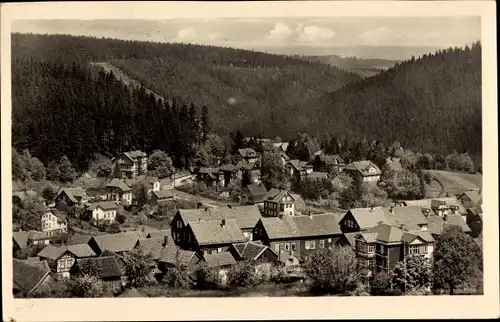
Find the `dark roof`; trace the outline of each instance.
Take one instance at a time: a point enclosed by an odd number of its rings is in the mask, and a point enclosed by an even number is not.
[[[324,163],[328,165],[344,164],[344,160],[338,155],[337,154],[333,155],[321,154],[322,155],[318,155],[319,160]]]
[[[250,206],[224,207],[212,207],[205,209],[179,209],[179,213],[183,221],[186,225],[191,222],[205,221],[225,219],[236,219],[238,227],[241,229],[252,229],[261,217],[261,214],[257,205],[251,205]]]
[[[349,210],[348,213],[351,213],[356,221],[360,228],[360,229],[364,229],[376,226],[380,222],[384,222],[386,223],[390,221],[386,216],[386,211],[381,207],[375,207],[373,208],[354,208]]]
[[[236,165],[230,164],[223,164],[219,169],[220,171],[231,172],[235,172],[239,170],[239,169]]]
[[[84,198],[88,198],[88,196],[85,190],[81,187],[75,187],[71,188],[63,188],[59,191],[58,195],[62,193],[63,192],[65,192],[72,202],[77,202],[76,196],[77,197]]]
[[[113,178],[106,186],[107,187],[115,187],[120,189],[124,192],[131,191],[131,188],[123,181],[117,178]]]
[[[241,243],[237,243],[232,245],[233,247],[237,252],[241,259],[246,260],[257,260],[262,253],[269,247],[264,245],[260,242],[248,241],[249,242]]]
[[[350,246],[354,247],[355,245],[355,238],[358,233],[359,235],[359,232],[351,232],[349,233],[345,233],[344,236],[345,236],[347,241],[349,242]]]
[[[165,237],[161,237],[157,238],[153,238],[141,239],[139,242],[139,249],[143,249],[144,253],[148,253],[152,255],[152,260],[157,260],[161,258],[161,253],[163,248],[164,238]]]
[[[173,192],[170,190],[162,190],[158,191],[153,191],[152,193],[159,199],[164,199],[173,198]]]
[[[173,265],[177,264],[176,263],[177,256],[178,254],[179,264],[183,266],[187,266],[191,260],[196,254],[194,251],[183,250],[178,247],[172,242],[168,242],[164,248],[162,248],[160,257],[159,262],[164,262]]]
[[[209,267],[218,267],[237,264],[236,263],[236,261],[233,256],[230,252],[222,252],[218,253],[212,254],[207,254],[203,257],[205,261]]]
[[[262,183],[254,183],[249,185],[245,188],[248,192],[253,198],[256,202],[260,202],[263,201],[268,191]]]
[[[342,234],[340,227],[337,222],[336,216],[333,214],[318,214],[320,215],[302,216],[285,216],[281,219],[276,217],[272,218],[262,218],[261,221],[269,238],[272,239],[291,238],[298,237],[308,237]]]
[[[27,248],[28,239],[29,235],[29,231],[17,231],[12,233],[13,239],[14,242],[22,249]]]
[[[120,277],[122,276],[122,272],[120,268],[116,256],[101,256],[99,257],[80,259],[77,260],[77,263],[80,268],[86,264],[91,263],[96,266],[99,278]]]
[[[199,245],[208,245],[232,243],[240,242],[245,240],[245,238],[237,224],[235,219],[223,219],[219,220],[196,222],[190,222],[188,225],[190,226],[196,240]],[[225,224],[222,222],[225,220]]]
[[[297,159],[293,159],[295,160],[290,160],[286,163],[292,165],[296,170],[301,171],[305,169],[308,164],[306,161],[301,161]]]
[[[366,160],[362,161],[359,161],[353,162],[347,165],[346,170],[356,171],[360,172],[363,176],[368,176],[379,175],[381,174],[381,170],[373,162]],[[369,171],[373,168],[372,172]]]
[[[90,240],[92,237],[92,235],[76,234],[69,236],[67,243],[69,245],[87,244]]]
[[[33,292],[40,284],[50,273],[50,270],[44,269],[38,265],[30,263],[26,261],[19,260],[14,258],[13,261],[13,288],[21,291],[28,294]]]
[[[246,170],[251,170],[255,167],[256,163],[254,162],[239,161],[236,165],[237,169]]]
[[[133,232],[129,233],[109,234],[94,236],[93,237],[101,251],[108,250],[114,252],[130,251],[135,247],[139,240],[140,236],[138,232]]]
[[[72,253],[75,257],[80,258],[87,257],[96,256],[96,253],[92,250],[88,244],[77,244],[79,245],[58,246],[48,245],[37,254],[37,256],[54,260],[58,259],[67,252]]]

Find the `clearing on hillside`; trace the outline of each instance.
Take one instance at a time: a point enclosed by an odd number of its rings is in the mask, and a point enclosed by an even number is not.
[[[435,197],[444,197],[447,193],[450,195],[459,195],[466,191],[475,190],[482,190],[482,175],[478,173],[474,174],[457,172],[440,170],[421,170],[425,173],[429,173],[433,179],[439,182],[442,186],[442,193],[438,196],[432,196]]]

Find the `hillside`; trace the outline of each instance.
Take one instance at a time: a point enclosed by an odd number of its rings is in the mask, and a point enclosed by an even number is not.
[[[472,47],[450,49],[400,63],[376,76],[346,86],[340,90],[310,102],[309,109],[316,109],[316,121],[312,126],[318,131],[327,131],[332,129],[344,136],[361,138],[365,137],[389,142],[398,141],[406,147],[437,153],[448,153],[455,149],[459,152],[467,151],[472,155],[479,155],[481,151],[482,134],[481,103],[481,43],[475,43]]]
[[[313,56],[295,56],[298,58],[306,60],[318,62],[338,67],[357,74],[364,78],[374,76],[379,73],[391,67],[400,62],[396,60],[378,59],[374,59],[351,57],[342,57],[338,55],[317,55]]]
[[[359,76],[329,65],[282,56],[246,50],[207,46],[128,41],[59,35],[12,34],[12,49],[13,59],[33,59],[37,61],[47,61],[67,63],[77,60],[82,64],[91,62],[108,63],[118,68],[131,78],[136,80],[167,100],[174,97],[183,102],[191,102],[198,106],[207,105],[216,133],[225,134],[239,128],[250,135],[262,134],[285,137],[295,134],[297,129],[308,125],[315,117],[303,109],[308,100],[328,92],[336,90],[348,83],[359,81]]]

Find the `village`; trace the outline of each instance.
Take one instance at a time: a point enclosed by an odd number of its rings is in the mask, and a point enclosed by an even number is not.
[[[436,170],[435,181],[441,182],[440,191],[430,198],[427,194],[420,199],[392,200],[381,206],[343,208],[313,201],[292,186],[285,188],[281,185],[267,189],[263,182],[263,153],[249,147],[237,150],[237,163],[222,163],[217,167],[192,167],[176,171],[166,177],[151,176],[148,170],[149,155],[139,150],[124,152],[110,159],[112,170],[105,176],[84,174],[81,179],[56,188],[39,190],[13,183],[12,194],[13,212],[34,212],[32,207],[38,206],[37,229],[28,230],[13,224],[14,295],[18,297],[58,297],[59,287],[72,280],[79,280],[79,297],[120,296],[155,296],[141,291],[150,284],[160,296],[169,296],[160,289],[174,289],[176,296],[183,296],[181,290],[192,288],[221,289],[250,288],[259,283],[308,285],[311,279],[317,284],[322,278],[312,275],[310,268],[326,249],[336,256],[346,256],[343,251],[352,251],[356,261],[355,271],[357,284],[368,294],[381,282],[377,276],[393,276],[410,257],[422,257],[421,266],[431,267],[435,246],[440,237],[448,232],[464,234],[482,248],[482,187],[445,183],[443,177],[451,177],[455,172]],[[367,187],[379,184],[384,171],[397,171],[402,168],[400,158],[388,157],[383,168],[368,160],[345,161],[338,155],[327,154],[320,150],[312,154],[309,161],[288,158],[289,142],[261,138],[261,144],[279,158],[283,172],[294,182],[330,182],[341,177]],[[429,291],[429,281],[415,284]],[[482,174],[462,174],[480,179]],[[385,289],[393,289],[397,286],[391,283]],[[95,291],[98,283],[105,290]],[[408,287],[405,278],[403,293]]]

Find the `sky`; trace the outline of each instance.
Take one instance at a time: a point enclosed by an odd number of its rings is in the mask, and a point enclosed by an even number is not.
[[[213,18],[207,19],[129,20],[18,20],[13,22],[12,32],[52,34],[57,33],[146,41],[191,43],[249,49],[276,53],[317,55],[330,54],[375,58],[404,59],[438,49],[457,46],[461,47],[479,40],[481,27],[480,17],[468,16],[458,17],[362,17],[300,18],[294,17],[286,18]]]

